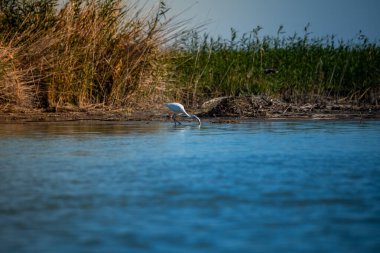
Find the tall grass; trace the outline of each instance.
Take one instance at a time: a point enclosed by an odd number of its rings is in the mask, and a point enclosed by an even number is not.
[[[364,35],[359,33],[357,38],[347,41],[338,41],[334,36],[312,37],[306,25],[304,35],[285,36],[282,25],[278,31],[277,36],[260,36],[261,27],[257,27],[250,32],[238,36],[236,31],[231,29],[231,39],[213,38],[206,34],[202,36],[195,32],[190,33],[177,40],[174,53],[177,57],[173,67],[175,74],[175,81],[182,89],[185,98],[195,102],[209,97],[232,95],[263,94],[281,97],[287,101],[298,102],[307,102],[325,97],[337,99],[345,98],[374,103],[379,102],[380,86],[380,48],[378,44],[370,43]],[[276,70],[277,73],[268,74],[269,70]]]
[[[158,1],[157,8],[147,13],[123,0],[69,0],[63,8],[58,9],[58,0],[42,0],[28,1],[10,0],[0,2],[0,106],[12,105],[55,108],[66,105],[85,106],[97,104],[115,106],[131,105],[140,95],[143,100],[148,97],[163,101],[168,95],[193,106],[205,99],[221,96],[230,96],[262,94],[280,97],[288,101],[305,102],[327,97],[337,99],[345,98],[359,102],[379,103],[380,89],[380,46],[371,42],[362,34],[350,41],[338,41],[332,36],[317,38],[312,36],[307,26],[303,35],[287,36],[280,26],[277,36],[260,36],[261,26],[239,36],[232,28],[230,39],[215,38],[199,34],[196,29],[177,37],[178,32],[183,31],[185,22],[173,23],[173,18],[166,18],[168,8],[163,1]],[[277,73],[267,74],[267,69],[275,69]],[[167,43],[176,37],[174,44]]]
[[[139,12],[134,5],[130,5],[121,0],[70,0],[60,11],[55,8],[57,1],[51,0],[39,0],[30,5],[13,0],[13,5],[1,6],[0,21],[0,45],[5,45],[0,48],[0,97],[4,97],[0,102],[11,101],[10,97],[17,97],[9,86],[33,87],[34,95],[31,101],[36,105],[44,107],[55,107],[67,104],[81,106],[91,104],[123,105],[129,102],[132,94],[137,90],[155,83],[154,73],[160,73],[162,55],[159,49],[162,44],[169,39],[174,28],[170,25],[171,19],[165,19],[166,7],[164,2],[160,2],[158,8],[144,15]],[[8,82],[11,68],[16,68],[18,74],[23,74],[23,81]],[[10,59],[7,53],[10,49],[14,51]]]
[[[0,44],[0,105],[9,105],[30,106],[30,99],[31,91],[30,86],[25,85],[26,83],[23,77],[28,73],[24,70],[19,70],[20,63],[14,58],[18,53],[18,49],[10,47]]]

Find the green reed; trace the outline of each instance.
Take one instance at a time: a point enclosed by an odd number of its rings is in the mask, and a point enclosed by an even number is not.
[[[189,33],[177,40],[175,46],[176,50],[173,54],[177,56],[173,66],[176,84],[184,91],[184,96],[194,101],[217,96],[234,96],[239,95],[262,94],[281,97],[286,100],[297,102],[304,102],[318,99],[322,97],[345,98],[375,103],[380,91],[380,47],[375,43],[370,43],[364,34],[359,33],[357,38],[347,41],[338,41],[334,36],[312,37],[308,30],[309,26],[305,26],[305,31],[303,35],[286,36],[281,25],[276,36],[260,36],[261,27],[257,27],[250,32],[238,36],[236,31],[231,29],[231,39],[213,38],[206,34],[201,36],[196,32]],[[276,70],[276,73],[266,73],[270,69]]]

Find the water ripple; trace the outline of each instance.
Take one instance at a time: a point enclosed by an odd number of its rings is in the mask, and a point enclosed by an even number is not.
[[[127,122],[100,123],[96,122],[33,124],[0,124],[0,242],[3,252],[303,252],[379,252],[380,216],[380,152],[377,147],[380,140],[380,121],[252,121],[238,124],[205,124],[200,128],[190,124],[175,127],[170,123],[143,124]]]

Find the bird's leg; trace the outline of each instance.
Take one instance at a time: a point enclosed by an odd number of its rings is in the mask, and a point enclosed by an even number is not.
[[[175,114],[173,114],[173,119],[176,126],[177,122],[180,126],[181,124],[181,122],[177,121],[175,116],[177,115]]]

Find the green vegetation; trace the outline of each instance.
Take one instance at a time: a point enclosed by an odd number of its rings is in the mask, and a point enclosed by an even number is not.
[[[338,42],[333,36],[313,39],[306,26],[304,35],[286,36],[280,26],[277,37],[260,36],[260,27],[240,36],[232,29],[230,39],[212,38],[207,35],[199,35],[197,31],[184,32],[181,23],[173,23],[173,19],[166,17],[168,8],[162,0],[157,8],[144,15],[142,11],[122,0],[71,0],[62,8],[58,9],[57,0],[10,0],[0,2],[0,107],[11,105],[48,108],[69,105],[81,107],[99,104],[113,106],[129,105],[139,97],[146,102],[152,97],[156,100],[176,99],[194,105],[212,97],[262,94],[279,97],[287,101],[298,102],[314,101],[323,97],[338,99],[345,98],[355,102],[378,103],[380,91],[380,48],[378,44],[370,43],[362,33],[355,40]],[[267,69],[274,69],[276,73],[266,74]]]
[[[207,35],[200,36],[195,32],[191,33],[177,41],[175,52],[179,55],[174,70],[176,74],[178,83],[182,84],[181,88],[187,91],[188,97],[196,101],[199,98],[219,96],[232,96],[254,94],[263,94],[280,97],[286,101],[299,102],[309,102],[323,97],[352,99],[357,101],[374,102],[375,94],[379,95],[380,89],[380,49],[378,45],[369,43],[367,38],[363,34],[359,34],[356,40],[336,42],[335,36],[328,36],[321,38],[312,38],[306,25],[304,35],[300,36],[296,34],[290,37],[283,35],[281,26],[278,31],[278,35],[274,37],[267,36],[263,37],[259,36],[260,27],[239,37],[234,29],[231,29],[231,36],[229,40],[211,38]]]

